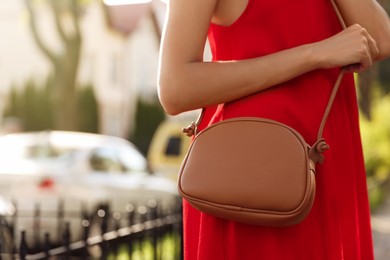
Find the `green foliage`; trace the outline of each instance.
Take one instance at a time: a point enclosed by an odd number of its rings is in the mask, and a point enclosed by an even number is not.
[[[139,98],[137,104],[137,109],[135,123],[136,127],[133,134],[129,139],[145,154],[147,154],[151,139],[154,133],[158,126],[165,118],[165,113],[161,106],[159,102],[151,102],[145,101]]]
[[[162,238],[157,241],[157,251],[155,251],[153,243],[150,239],[146,239],[142,241],[135,242],[133,245],[133,251],[129,251],[129,246],[125,243],[119,245],[118,250],[116,254],[112,254],[108,256],[108,260],[131,260],[129,259],[138,260],[161,259],[170,260],[179,259],[180,251],[181,250],[180,245],[181,241],[180,234],[174,233],[166,235]],[[154,255],[155,252],[158,255]]]
[[[24,86],[18,87],[14,86],[10,92],[8,102],[4,112],[4,118],[17,118],[22,124],[23,130],[28,131],[38,131],[50,129],[54,129],[54,115],[56,115],[55,110],[56,107],[53,100],[53,86],[51,77],[50,76],[44,84],[38,84],[33,80],[27,81]],[[98,117],[98,106],[92,86],[78,88],[76,99],[77,99],[77,108],[79,121],[78,124],[78,131],[90,132],[98,132]]]
[[[361,118],[361,128],[366,168],[368,176],[376,176],[376,178],[381,179],[385,178],[389,175],[390,169],[390,94],[375,101],[372,108],[372,120],[368,122],[365,118]]]
[[[370,208],[373,212],[374,211],[380,206],[383,201],[385,197],[385,186],[379,184],[373,177],[369,177],[367,180],[368,185],[369,189],[368,191],[369,195],[369,198]]]
[[[5,108],[4,117],[12,117],[17,118],[22,122],[22,126],[25,130],[34,131],[44,130],[52,128],[53,124],[53,113],[50,101],[50,89],[47,81],[44,86],[41,86],[32,80],[28,80],[23,88],[13,87],[10,93],[8,106]]]
[[[367,178],[371,208],[374,210],[379,206],[383,199],[386,188],[386,183],[388,183],[390,176],[390,95],[383,96],[385,97],[375,99],[372,108],[372,120],[370,121],[361,116],[360,123],[364,153],[366,170],[367,172]]]
[[[79,117],[78,127],[79,125],[79,131],[97,133],[99,126],[99,121],[98,104],[94,92],[93,88],[90,84],[89,86],[82,88],[78,91],[77,104]]]

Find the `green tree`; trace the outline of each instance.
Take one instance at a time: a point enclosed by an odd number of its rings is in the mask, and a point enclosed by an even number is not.
[[[153,135],[158,126],[165,118],[165,113],[161,106],[159,102],[155,101],[155,102],[146,101],[139,98],[137,104],[137,109],[135,123],[136,127],[133,134],[129,139],[146,155]]]
[[[81,8],[85,1],[69,0],[46,0],[42,1],[30,0],[25,0],[30,19],[29,23],[33,37],[38,47],[52,66],[53,76],[51,94],[53,99],[54,129],[69,130],[77,130],[79,121],[78,117],[78,113],[76,109],[76,82],[80,56],[82,39],[79,22],[82,14]],[[53,21],[58,35],[58,39],[61,44],[61,49],[50,48],[44,40],[40,32],[38,24],[38,18],[36,10],[37,5],[43,3],[47,4],[52,12],[53,16]]]
[[[50,85],[47,81],[44,86],[40,86],[33,80],[29,80],[22,88],[14,86],[9,95],[9,100],[4,113],[4,117],[8,117],[17,118],[21,122],[24,129],[30,131],[35,131],[51,129],[53,125],[53,114],[52,105],[50,99]]]
[[[77,109],[79,112],[79,118],[78,116],[79,121],[78,123],[79,127],[78,131],[97,133],[99,128],[99,116],[98,105],[94,90],[92,85],[88,85],[88,86],[80,88],[78,92],[77,99]]]
[[[29,131],[39,131],[43,130],[54,129],[54,108],[56,107],[52,99],[52,77],[48,77],[47,81],[42,85],[36,83],[33,79],[29,80],[22,86],[13,86],[8,97],[8,102],[5,109],[4,117],[9,118],[16,118],[23,126],[24,130]],[[83,87],[78,88],[76,94],[76,110],[79,111],[78,116],[78,131],[91,132],[98,132],[99,122],[99,116],[97,102],[92,85],[88,85]]]

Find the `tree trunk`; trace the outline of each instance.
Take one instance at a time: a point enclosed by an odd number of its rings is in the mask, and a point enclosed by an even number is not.
[[[59,38],[62,46],[62,50],[57,52],[49,48],[42,39],[37,26],[34,4],[32,0],[26,0],[26,5],[30,15],[30,25],[32,33],[37,45],[44,55],[52,65],[54,76],[52,90],[53,95],[54,125],[54,129],[61,130],[78,130],[78,125],[76,95],[77,75],[79,63],[81,44],[82,40],[79,25],[79,16],[80,14],[78,1],[71,0],[69,1],[47,0],[48,5],[50,6],[53,13],[54,20]],[[61,19],[64,13],[70,14],[73,25],[72,31],[66,34],[65,25]]]
[[[359,96],[359,105],[361,113],[369,120],[371,120],[371,111],[372,89],[372,85],[377,75],[377,68],[378,67],[374,66],[373,67],[366,71],[359,73],[358,87],[359,93],[358,98]]]

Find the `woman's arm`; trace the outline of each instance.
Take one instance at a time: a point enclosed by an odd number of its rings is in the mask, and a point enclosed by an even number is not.
[[[358,24],[367,30],[369,34],[373,37],[377,44],[379,51],[379,55],[375,58],[378,60],[384,59],[390,56],[390,20],[387,14],[383,8],[378,4],[376,0],[335,0],[344,19],[347,25]]]
[[[166,23],[163,34],[159,70],[159,95],[162,105],[169,114],[176,114],[186,111],[231,101],[257,92],[286,81],[318,68],[329,68],[343,66],[351,64],[360,64],[360,70],[371,66],[373,57],[377,55],[376,43],[372,39],[365,29],[357,25],[352,26],[336,35],[321,42],[305,45],[273,54],[257,58],[239,61],[217,62],[203,62],[203,51],[210,22],[214,13],[219,0],[170,0],[169,3]]]

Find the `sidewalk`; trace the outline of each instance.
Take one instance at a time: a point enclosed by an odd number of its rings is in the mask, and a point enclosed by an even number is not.
[[[390,260],[390,192],[389,192],[385,201],[381,207],[371,215],[372,228],[373,234],[374,245],[375,255],[375,260]]]

